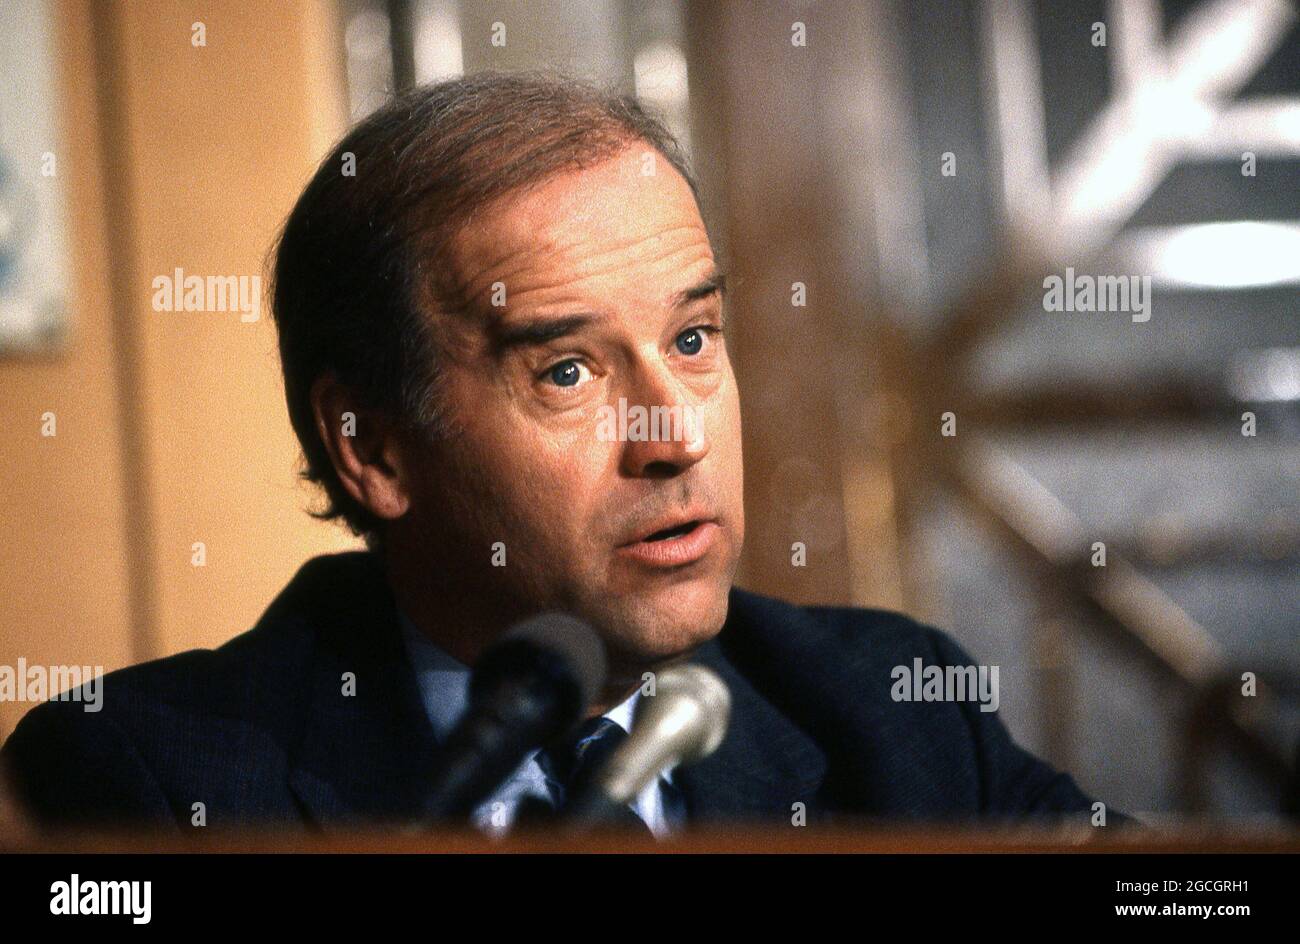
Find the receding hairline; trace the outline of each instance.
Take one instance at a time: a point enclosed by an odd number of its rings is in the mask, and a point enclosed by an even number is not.
[[[502,255],[477,265],[472,285],[466,282],[462,254],[464,236],[485,220],[507,212],[514,206],[541,191],[567,178],[575,178],[607,165],[636,159],[627,157],[630,152],[653,153],[656,159],[689,192],[702,235],[712,254],[713,243],[693,177],[683,173],[653,141],[630,132],[622,136],[620,143],[565,165],[553,168],[550,172],[497,195],[465,212],[453,225],[445,229],[438,244],[423,247],[420,256],[431,261],[436,258],[446,263],[437,284],[426,283],[423,301],[426,314],[457,313],[489,317],[497,312],[495,308],[484,308],[480,296],[488,294],[500,275],[479,287],[481,281],[509,259],[532,250],[532,245],[516,245],[504,251]],[[714,258],[709,276],[718,276],[725,293],[725,276]]]

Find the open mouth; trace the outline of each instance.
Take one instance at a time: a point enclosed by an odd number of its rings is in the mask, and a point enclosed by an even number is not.
[[[675,527],[662,530],[652,533],[642,540],[648,542],[655,542],[667,540],[688,534],[696,528],[699,524],[699,520],[692,520]]]
[[[720,541],[720,526],[713,520],[706,518],[695,518],[670,527],[658,530],[619,548],[618,553],[625,559],[647,568],[672,571],[699,563],[709,557]]]

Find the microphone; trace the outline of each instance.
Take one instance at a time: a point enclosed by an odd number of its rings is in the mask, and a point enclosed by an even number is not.
[[[700,665],[684,664],[668,668],[657,674],[655,694],[640,699],[631,732],[585,789],[568,803],[564,811],[567,827],[574,831],[612,823],[619,808],[630,802],[666,767],[695,763],[713,753],[722,742],[728,726],[731,702],[729,690],[718,674]]]
[[[517,624],[486,652],[474,668],[469,682],[469,707],[442,747],[425,809],[427,823],[467,817],[521,763],[529,751],[563,734],[577,723],[605,684],[606,662],[604,646],[597,633],[584,622],[562,613],[546,613]]]

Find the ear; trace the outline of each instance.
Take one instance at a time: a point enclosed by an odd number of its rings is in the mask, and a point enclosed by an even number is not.
[[[316,428],[342,486],[352,498],[373,515],[384,520],[393,520],[405,514],[411,503],[396,424],[382,412],[362,407],[352,391],[332,373],[326,373],[313,383],[310,396]]]

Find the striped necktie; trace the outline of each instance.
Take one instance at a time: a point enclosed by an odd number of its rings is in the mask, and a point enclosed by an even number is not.
[[[613,753],[628,736],[627,732],[615,722],[605,717],[598,717],[586,721],[572,734],[558,745],[538,752],[538,761],[547,777],[559,785],[561,792],[558,809],[561,815],[570,799],[583,791],[600,771]],[[642,834],[652,834],[647,824],[628,805],[620,805],[612,826],[638,831]]]

